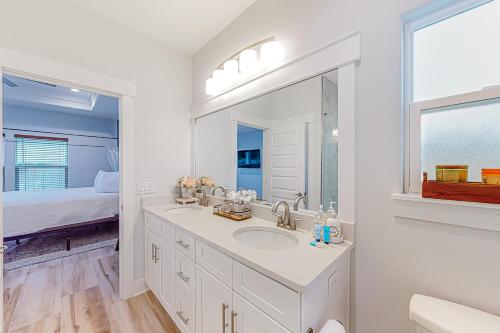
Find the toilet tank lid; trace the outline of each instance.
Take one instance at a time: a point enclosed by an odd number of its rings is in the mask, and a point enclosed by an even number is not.
[[[500,332],[500,317],[475,309],[451,302],[431,297],[416,294],[412,298],[410,304],[410,319],[419,325],[434,333],[468,333],[472,332],[491,333],[496,333]]]

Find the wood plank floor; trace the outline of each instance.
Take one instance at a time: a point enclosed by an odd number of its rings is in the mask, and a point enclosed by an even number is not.
[[[125,301],[119,300],[118,289],[118,256],[113,247],[109,247],[74,256],[4,272],[4,332],[9,333],[91,333],[95,332],[102,333],[108,332],[117,333],[180,333],[176,326],[152,293],[148,292]]]

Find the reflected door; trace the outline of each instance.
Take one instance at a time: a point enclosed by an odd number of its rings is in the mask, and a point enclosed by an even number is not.
[[[269,199],[267,199],[273,203],[283,199],[292,205],[299,192],[305,193],[305,170],[306,130],[304,121],[299,123],[289,123],[285,126],[277,128],[272,128],[268,130],[269,135],[266,136],[269,141],[267,150],[269,154],[268,158],[269,172],[268,179],[266,183],[268,189]]]

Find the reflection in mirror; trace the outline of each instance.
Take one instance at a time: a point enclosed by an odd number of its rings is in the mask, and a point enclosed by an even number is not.
[[[330,202],[338,202],[338,111],[337,70],[289,86],[220,111],[196,119],[196,158],[195,166],[196,176],[210,176],[215,179],[215,183],[232,191],[241,190],[255,190],[261,204],[272,204],[280,200],[286,200],[292,209],[298,198],[303,197],[298,203],[298,210],[318,210],[321,204],[327,208]]]

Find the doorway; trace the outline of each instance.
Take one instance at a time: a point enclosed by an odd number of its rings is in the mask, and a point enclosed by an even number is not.
[[[119,228],[120,250],[118,254],[119,267],[117,272],[119,279],[116,295],[120,299],[127,299],[145,290],[144,284],[134,278],[134,228],[136,212],[136,204],[137,197],[135,192],[133,119],[134,99],[136,92],[135,84],[120,80],[100,74],[18,51],[5,48],[0,48],[1,55],[0,60],[0,76],[7,75],[12,75],[24,78],[56,85],[61,85],[117,98],[119,99],[119,115],[120,121],[118,125],[120,153],[119,158],[120,171],[119,180],[120,185],[119,204]],[[3,129],[3,108],[0,103],[0,121]],[[3,233],[3,216],[0,216],[0,233]],[[2,98],[3,88],[3,83],[0,87],[0,98]],[[0,146],[1,156],[3,160],[3,144]],[[3,285],[3,276],[0,274],[0,286]],[[4,311],[4,303],[0,302],[2,314]],[[0,238],[3,242],[3,234]]]
[[[2,78],[3,142],[3,239],[5,248],[3,258],[3,273],[5,277],[5,291],[9,301],[5,305],[4,330],[8,332],[27,327],[41,320],[48,320],[44,313],[44,305],[52,303],[54,307],[68,297],[75,297],[92,289],[97,298],[119,297],[119,258],[118,254],[120,185],[119,168],[119,102],[117,97],[109,96],[69,86],[14,75],[4,74]],[[39,292],[39,297],[32,297],[40,286],[44,286]]]
[[[257,198],[261,199],[263,195],[263,175],[262,168],[263,142],[264,130],[240,124],[237,125],[237,149],[238,153],[237,180],[237,190],[253,190],[257,193]]]

